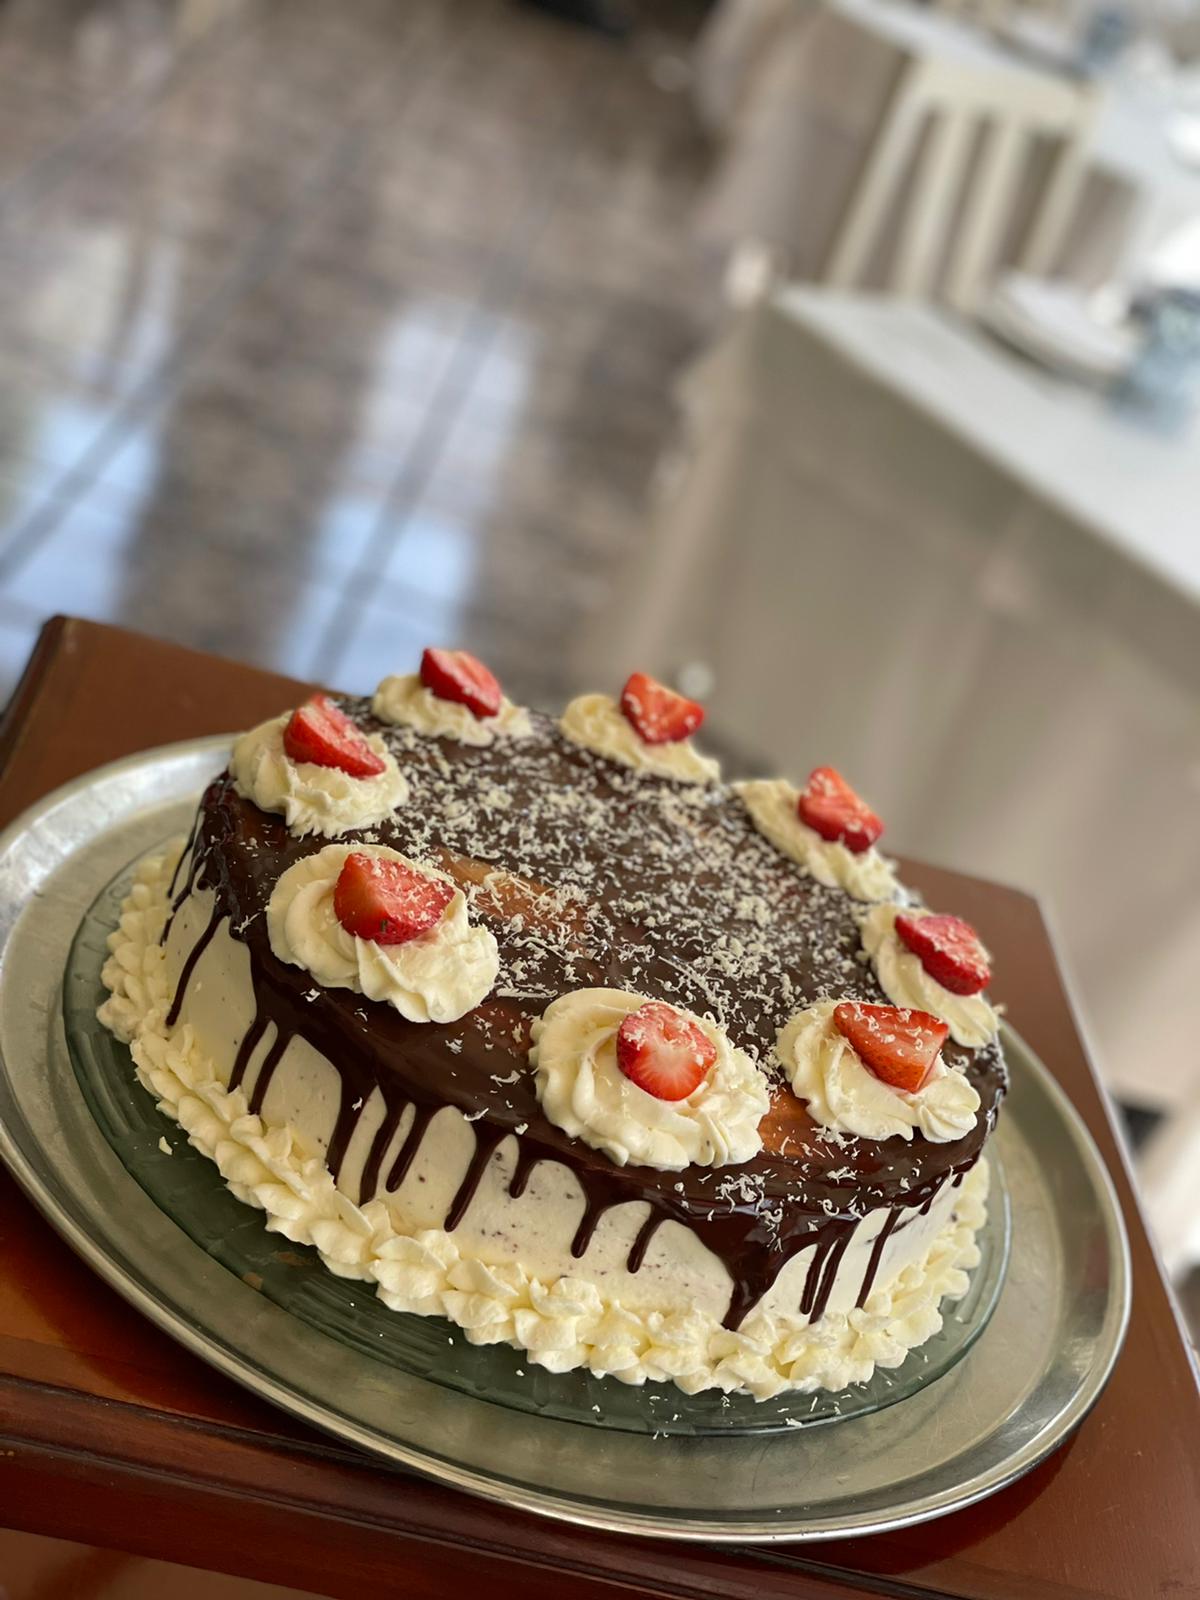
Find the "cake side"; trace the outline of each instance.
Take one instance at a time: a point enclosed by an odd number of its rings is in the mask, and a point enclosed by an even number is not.
[[[163,944],[175,863],[170,855],[145,861],[125,907],[104,977],[113,992],[103,1020],[130,1044],[140,1081],[219,1169],[236,1197],[267,1212],[269,1228],[317,1248],[330,1271],[371,1282],[393,1310],[446,1315],[475,1343],[509,1342],[553,1372],[580,1366],[633,1383],[670,1378],[690,1393],[707,1388],[746,1390],[760,1396],[865,1381],[877,1365],[893,1366],[940,1326],[939,1301],[965,1293],[987,1196],[986,1162],[944,1185],[924,1212],[867,1214],[848,1235],[820,1318],[799,1310],[818,1242],[795,1255],[735,1331],[722,1322],[731,1291],[729,1273],[689,1227],[669,1220],[656,1229],[634,1271],[629,1269],[646,1221],[647,1204],[628,1200],[610,1208],[579,1258],[571,1252],[587,1202],[575,1176],[559,1163],[539,1162],[521,1196],[510,1195],[521,1138],[511,1133],[495,1144],[460,1221],[444,1225],[477,1159],[479,1136],[462,1112],[449,1104],[432,1116],[404,1180],[389,1194],[382,1178],[365,1204],[352,1202],[383,1100],[363,1107],[362,1136],[336,1183],[325,1159],[337,1118],[340,1078],[306,1040],[295,1037],[279,1057],[256,1111],[244,1087],[228,1088],[241,1043],[254,1020],[247,1015],[246,950],[218,922],[192,966],[179,1014],[168,1024],[183,968],[213,921],[203,890],[181,907]],[[265,1035],[249,1082],[275,1042]],[[415,1109],[397,1132],[402,1145],[412,1130]]]

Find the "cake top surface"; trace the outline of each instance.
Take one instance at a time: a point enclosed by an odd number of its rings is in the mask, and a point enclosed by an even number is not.
[[[344,990],[316,990],[309,975],[274,958],[267,937],[265,909],[281,873],[326,842],[291,835],[283,820],[238,795],[231,778],[217,779],[204,801],[198,850],[234,935],[249,944],[259,998],[286,1033],[301,1032],[335,1063],[359,1102],[378,1084],[388,1101],[412,1101],[430,1111],[448,1103],[488,1123],[491,1150],[506,1131],[522,1136],[522,1160],[557,1159],[575,1169],[593,1206],[644,1197],[667,1214],[756,1234],[761,1251],[788,1253],[829,1219],[845,1220],[894,1203],[914,1204],[972,1164],[992,1127],[1005,1085],[1004,1063],[994,1042],[975,1052],[948,1042],[944,1058],[963,1068],[982,1099],[973,1130],[950,1143],[877,1141],[822,1130],[789,1094],[786,1132],[742,1165],[666,1173],[642,1166],[621,1169],[546,1121],[528,1058],[531,1025],[555,998],[583,987],[634,991],[714,1019],[783,1088],[772,1060],[776,1036],[796,1011],[824,1000],[885,998],[861,950],[859,906],[800,870],[757,832],[738,796],[722,784],[683,784],[624,768],[565,739],[551,719],[533,712],[530,736],[479,747],[380,722],[363,700],[341,702],[362,730],[381,738],[409,785],[408,799],[385,820],[344,838],[388,847],[447,872],[465,890],[474,918],[495,933],[500,973],[488,999],[457,1022],[422,1026]]]

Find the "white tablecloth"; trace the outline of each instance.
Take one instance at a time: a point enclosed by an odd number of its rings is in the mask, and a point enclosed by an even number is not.
[[[724,251],[745,240],[761,241],[781,257],[790,278],[819,278],[899,64],[906,52],[938,56],[1015,78],[1039,70],[999,43],[943,13],[883,0],[722,0],[697,53],[695,95],[698,109],[720,144],[720,155],[700,210],[699,229],[710,243]],[[1057,270],[1087,286],[1136,273],[1146,256],[1191,216],[1200,217],[1200,176],[1182,166],[1170,152],[1163,129],[1171,107],[1150,86],[1117,79],[1104,86],[1094,137],[1093,155]],[[1037,190],[1033,176],[1022,200],[1027,207]]]
[[[1200,437],[1163,438],[1112,413],[1102,401],[1038,373],[933,310],[811,290],[793,292],[744,316],[686,378],[684,438],[647,538],[644,559],[580,653],[588,681],[616,681],[630,662],[668,676],[690,661],[711,667],[710,722],[716,736],[765,766],[800,779],[817,763],[837,764],[884,814],[895,849],[1023,886],[1045,899],[1057,921],[1109,1081],[1145,1104],[1173,1103],[1200,1075],[1200,993],[1200,627]]]

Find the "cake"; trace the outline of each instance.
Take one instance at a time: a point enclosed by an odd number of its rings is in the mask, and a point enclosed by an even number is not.
[[[703,710],[639,673],[620,696],[582,695],[557,719],[509,703],[489,671],[463,652],[427,650],[419,673],[386,678],[371,700],[319,697],[244,734],[200,800],[190,835],[141,862],[110,944],[102,1022],[130,1045],[138,1079],[270,1229],[316,1249],[332,1273],[366,1281],[395,1312],[448,1317],[474,1343],[509,1342],[543,1368],[765,1396],[861,1383],[939,1329],[942,1301],[965,1293],[986,1205],[988,1143],[1006,1084],[984,948],[966,923],[917,904],[876,847],[881,822],[831,767],[797,788],[779,779],[728,786],[693,741]]]

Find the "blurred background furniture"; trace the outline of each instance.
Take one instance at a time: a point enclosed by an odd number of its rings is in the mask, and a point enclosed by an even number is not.
[[[885,230],[890,235],[891,257],[886,286],[903,295],[931,295],[942,281],[946,300],[958,310],[973,311],[984,296],[1009,232],[1014,197],[1038,137],[1049,140],[1053,150],[1017,260],[1031,272],[1044,271],[1056,258],[1078,197],[1082,148],[1090,128],[1094,101],[1086,87],[1043,74],[987,70],[954,57],[904,51],[888,101],[838,225],[823,277],[834,287],[845,288],[862,282]]]
[[[1200,831],[1195,824],[1200,773],[1200,547],[1200,431],[1167,435],[1025,362],[933,308],[796,287],[742,314],[683,380],[683,437],[661,491],[644,554],[603,627],[581,644],[581,676],[611,682],[623,661],[707,685],[713,736],[798,780],[819,761],[833,761],[878,805],[895,847],[1028,886],[1037,885],[1052,908],[1107,1084],[1134,1105],[1167,1108],[1188,1103],[1200,1088],[1200,1057],[1187,1043],[1200,1033],[1195,973],[1200,963]]]
[[[1093,102],[1094,120],[1069,206],[1064,181],[1063,216],[1051,219],[1062,248],[1038,251],[1040,267],[1090,287],[1151,270],[1155,253],[1192,219],[1200,219],[1200,174],[1172,152],[1166,131],[1186,86],[1173,75],[1121,70],[1092,85],[1071,70],[1042,63],[1024,49],[961,16],[887,0],[798,0],[783,8],[774,0],[720,0],[697,50],[694,93],[699,113],[716,142],[717,160],[697,221],[703,239],[721,257],[749,250],[769,256],[779,278],[820,281],[862,170],[886,120],[897,78],[918,61],[986,80],[1015,105],[1043,91]],[[1034,162],[1015,194],[1014,228],[1001,257],[1013,262],[1047,173]],[[866,286],[886,282],[886,256],[877,254]],[[895,203],[903,206],[904,173],[898,169]]]

